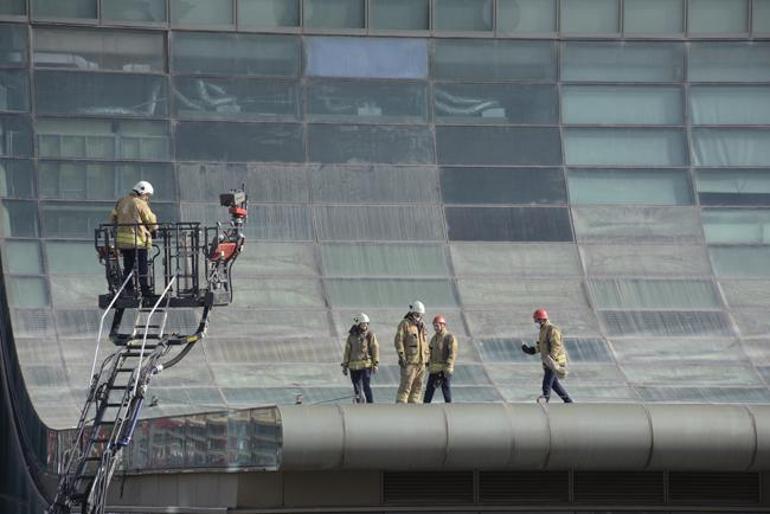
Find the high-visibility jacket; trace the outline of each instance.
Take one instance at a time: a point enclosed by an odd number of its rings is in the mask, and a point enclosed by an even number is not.
[[[430,351],[427,340],[427,332],[424,323],[415,321],[412,316],[408,315],[399,323],[394,340],[395,347],[398,355],[404,359],[407,364],[413,364],[426,365],[429,361],[430,355]]]
[[[458,342],[454,335],[444,329],[432,337],[429,344],[430,352],[430,357],[429,372],[434,373],[445,372],[453,374],[458,350]]]
[[[557,364],[562,367],[566,366],[567,362],[567,355],[561,337],[561,333],[558,327],[550,323],[550,321],[546,321],[540,328],[536,351],[541,354],[541,359],[545,367],[549,367],[547,361],[549,357]]]
[[[149,203],[139,196],[132,193],[118,200],[109,217],[110,223],[125,224],[130,224],[135,226],[119,226],[117,230],[116,241],[118,248],[149,248],[152,244],[151,232],[156,230],[157,218],[150,208]]]
[[[342,366],[351,370],[359,370],[378,366],[379,362],[379,345],[375,334],[371,330],[361,331],[355,324],[350,330],[346,341],[342,364]]]

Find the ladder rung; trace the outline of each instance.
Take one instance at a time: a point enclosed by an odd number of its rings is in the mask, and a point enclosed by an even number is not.
[[[118,372],[133,372],[134,370],[134,368],[119,368],[115,371]]]
[[[78,475],[76,476],[76,480],[88,479],[95,478],[96,475],[92,475],[89,474],[85,475]]]
[[[102,460],[101,456],[94,456],[92,457],[88,457],[83,460],[87,461],[100,461]]]
[[[123,403],[122,402],[118,403],[109,403],[109,402],[105,404],[107,408],[114,407],[119,407],[123,405]]]
[[[101,421],[93,424],[95,426],[113,425],[116,423],[113,421]]]
[[[96,439],[92,439],[90,440],[94,443],[105,443],[110,441],[110,438],[97,438]]]
[[[136,357],[145,356],[151,354],[151,352],[149,352],[145,351],[145,352],[138,351],[136,352],[127,352],[122,355],[125,357]]]

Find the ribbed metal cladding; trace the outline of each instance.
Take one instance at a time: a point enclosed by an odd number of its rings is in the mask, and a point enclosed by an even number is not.
[[[383,472],[383,502],[387,504],[402,503],[474,503],[474,477],[471,471],[450,472],[438,471],[423,471],[419,472]]]
[[[574,502],[579,503],[627,505],[659,505],[665,502],[664,474],[660,472],[575,472],[573,478],[573,486]]]
[[[755,505],[760,502],[760,477],[758,473],[729,472],[669,472],[669,503],[675,503],[701,505],[709,503],[718,504]]]
[[[520,472],[488,471],[479,473],[479,502],[484,503],[507,503],[511,502],[524,503],[565,503],[569,501],[569,479],[568,472],[552,472],[548,471]]]

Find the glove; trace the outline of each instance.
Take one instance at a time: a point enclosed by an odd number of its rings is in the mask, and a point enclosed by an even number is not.
[[[452,369],[448,369],[443,372],[443,373],[446,377],[450,377],[452,376],[454,372],[453,367]]]
[[[342,372],[344,376],[347,376],[348,374],[348,368],[344,366],[342,368]]]
[[[526,344],[522,344],[521,348],[523,352],[530,355],[534,355],[536,352],[535,353],[535,348],[527,345]]]
[[[399,366],[402,368],[406,366],[406,362],[405,357],[403,354],[399,354],[398,361]]]

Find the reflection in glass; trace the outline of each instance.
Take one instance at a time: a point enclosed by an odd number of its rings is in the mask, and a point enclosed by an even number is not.
[[[760,209],[712,209],[703,209],[702,216],[706,240],[707,243],[716,244],[766,244],[770,243],[770,210]]]
[[[558,122],[558,101],[555,87],[550,85],[472,84],[454,83],[434,83],[433,100],[434,116],[438,121],[477,124],[521,123],[526,124],[551,124]]]
[[[492,0],[435,0],[434,25],[434,30],[457,31],[492,31]]]
[[[520,207],[445,207],[450,241],[569,241],[573,240],[568,211],[567,209],[538,207],[534,208]]]
[[[489,40],[435,39],[431,73],[434,78],[439,79],[478,81],[535,80],[556,81],[556,52],[553,42],[534,42]]]
[[[39,169],[40,196],[46,198],[69,199],[100,200],[118,198],[126,194],[140,180],[149,180],[153,185],[155,190],[153,201],[175,199],[174,175],[170,164],[129,164],[52,161],[40,161]]]
[[[562,160],[559,129],[555,128],[513,127],[500,128],[494,127],[463,127],[441,126],[436,128],[436,144],[439,164],[494,165],[560,165]]]
[[[166,22],[166,0],[102,0],[101,15],[104,20],[111,20],[137,22]]]
[[[301,125],[284,123],[258,124],[215,122],[179,122],[176,131],[177,142],[176,153],[177,159],[190,160],[238,161],[276,161],[293,162],[304,161],[304,134]]]
[[[658,34],[674,34],[682,32],[684,15],[683,0],[623,0],[623,25],[625,33]]]
[[[497,31],[504,33],[554,33],[556,26],[556,0],[498,0],[497,13]]]
[[[37,211],[35,203],[26,201],[3,200],[0,204],[0,236],[5,237],[37,237]]]
[[[427,78],[428,72],[428,50],[427,41],[423,39],[387,38],[309,37],[305,39],[306,65],[306,76],[331,77],[420,79]]]
[[[709,252],[714,269],[716,275],[726,277],[770,277],[770,268],[767,264],[770,260],[770,246],[714,246],[709,248]]]
[[[571,204],[636,204],[659,205],[688,205],[694,203],[687,171],[683,170],[624,170],[570,170],[568,176]]]
[[[770,130],[764,129],[720,129],[700,128],[692,130],[692,141],[694,160],[694,164],[698,166],[770,166]]]
[[[304,7],[304,26],[315,28],[364,28],[365,24],[364,19],[364,2],[361,0],[305,0]]]
[[[386,122],[391,121],[423,123],[427,117],[426,85],[422,83],[399,82],[311,82],[308,87],[308,113],[311,120],[340,120]]]
[[[562,93],[563,97],[563,123],[578,124],[633,124],[637,125],[668,124],[682,124],[684,117],[681,89],[673,87],[599,86],[564,86]]]
[[[0,70],[0,111],[24,111],[29,110],[28,89],[28,76],[26,71],[16,70]]]
[[[371,28],[378,30],[425,30],[429,29],[429,4],[430,0],[370,0],[370,6],[372,10],[370,17]]]
[[[299,25],[299,4],[298,0],[238,0],[238,23],[240,27],[258,27],[263,28],[280,27],[295,27]]]
[[[678,82],[683,79],[684,69],[684,47],[683,43],[645,42],[624,42],[620,43],[610,42],[568,42],[563,44],[562,80],[568,81],[605,82]],[[689,80],[694,80],[691,75]]]
[[[770,42],[728,42],[692,42],[689,47],[688,70],[688,79],[693,82],[765,82],[770,81],[770,67],[766,65],[770,57]]]
[[[654,129],[632,128],[609,129],[601,128],[571,128],[565,130],[565,162],[570,165],[617,165],[640,166],[682,166],[688,164],[687,147],[684,131],[679,129]]]
[[[727,170],[697,170],[696,175],[696,186],[699,196],[700,204],[705,205],[770,205],[770,171],[759,169],[751,170],[739,169]]]
[[[770,87],[728,86],[691,86],[689,90],[689,105],[693,124],[713,125],[718,124],[754,124],[761,125],[770,124]]]
[[[748,12],[748,0],[688,0],[688,32],[693,33],[742,33],[747,32]]]
[[[568,33],[614,33],[619,32],[618,26],[619,18],[619,8],[617,0],[560,0],[561,26],[561,31]]]
[[[183,77],[177,76],[174,81],[175,109],[179,118],[215,118],[242,119],[274,117],[298,119],[300,115],[300,100],[299,89],[296,84],[279,81],[267,81],[256,79],[238,79]]]
[[[428,127],[410,126],[325,125],[309,125],[308,142],[309,161],[332,163],[377,163],[432,164],[434,160],[434,146],[433,135]]]
[[[97,16],[97,0],[73,0],[64,2],[60,0],[31,0],[32,14],[34,18],[86,18],[95,19]]]
[[[563,174],[561,169],[553,168],[523,169],[489,168],[441,168],[441,190],[445,204],[566,204],[566,194]]]
[[[42,258],[39,243],[36,241],[12,240],[6,240],[3,245],[5,251],[3,263],[5,273],[16,274],[43,274]]]
[[[204,26],[231,26],[234,22],[233,4],[232,0],[171,0],[171,20],[174,25],[183,26],[189,26],[193,25]]]
[[[34,196],[34,169],[32,161],[24,160],[14,160],[2,159],[0,162],[0,197],[23,198],[29,198]]]

